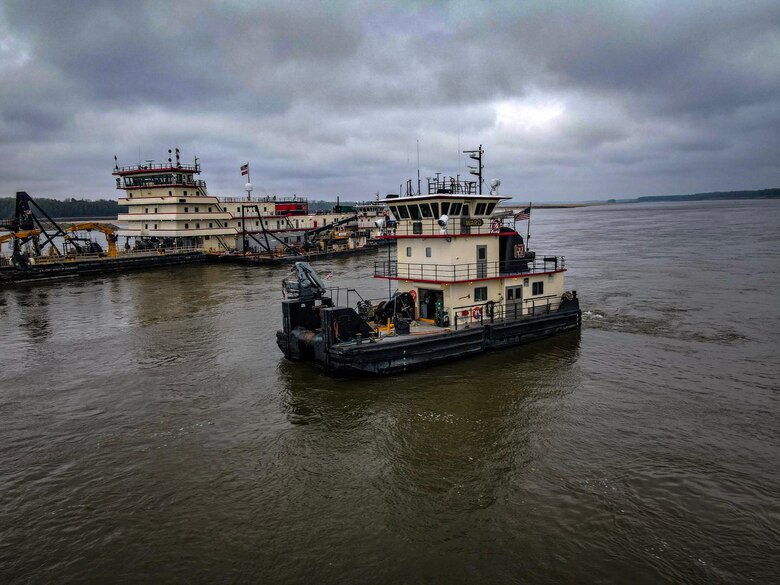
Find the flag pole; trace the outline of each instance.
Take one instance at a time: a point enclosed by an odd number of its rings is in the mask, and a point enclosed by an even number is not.
[[[527,231],[526,246],[526,250],[530,251],[530,225],[532,206],[532,202],[529,202],[529,211],[528,218]]]

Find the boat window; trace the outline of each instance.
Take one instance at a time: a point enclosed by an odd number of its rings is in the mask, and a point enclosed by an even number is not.
[[[398,207],[398,209],[400,214],[400,218],[403,219],[409,219],[410,216],[406,206],[402,205]]]
[[[184,225],[184,229],[188,229],[189,227],[188,223],[185,223]],[[147,226],[148,228],[148,225]]]
[[[396,219],[399,218],[398,212],[396,207],[394,206],[389,206],[389,208],[392,214]]]
[[[485,213],[487,215],[488,215],[492,214],[494,207],[495,209],[496,203],[494,202],[490,202],[492,203],[487,204],[487,209]]]
[[[543,294],[544,290],[544,283],[545,282],[542,281],[538,282],[534,282],[532,285],[532,294],[535,295],[539,295]]]
[[[441,214],[443,215],[447,215],[449,210],[450,204],[449,202],[442,202],[441,205]]]
[[[433,202],[430,204],[432,212],[434,218],[438,218],[439,216],[439,205],[437,202]]]
[[[188,207],[184,207],[184,212],[187,213],[188,211]]]
[[[421,214],[423,218],[429,218],[433,215],[431,215],[431,210],[429,204],[425,203],[421,203],[420,206]]]
[[[432,248],[430,247],[426,247],[426,257],[430,258],[431,256],[432,258]]]
[[[412,249],[411,247],[407,247],[406,250],[406,255],[407,257],[411,257],[412,255]]]
[[[469,207],[467,203],[463,205],[462,216],[468,216],[470,215],[469,211]]]
[[[198,228],[199,230],[200,226],[199,223],[196,223],[196,228]]]
[[[149,208],[145,208],[145,213],[149,214],[147,213],[149,213]]]
[[[418,205],[414,204],[415,205],[410,205],[408,206],[410,215],[412,220],[417,220],[421,219],[420,211]]]
[[[487,286],[477,287],[474,290],[474,299],[476,302],[483,301],[487,301]]]
[[[478,203],[476,206],[475,211],[475,215],[480,216],[484,215],[485,214],[486,204],[484,203]]]
[[[456,216],[460,215],[462,203],[452,203],[450,209],[450,215],[455,216]]]

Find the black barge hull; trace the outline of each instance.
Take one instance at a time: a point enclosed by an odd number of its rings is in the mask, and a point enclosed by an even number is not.
[[[205,261],[206,257],[204,253],[192,251],[142,256],[132,256],[80,261],[76,260],[70,260],[57,263],[38,265],[33,265],[27,268],[21,268],[9,266],[0,267],[0,285],[7,285],[70,278],[117,273],[140,269],[196,263]]]
[[[251,253],[245,254],[237,253],[214,255],[209,256],[210,260],[215,262],[228,263],[251,265],[281,265],[304,261],[309,262],[320,260],[333,259],[348,256],[371,254],[376,254],[379,248],[377,245],[368,245],[363,247],[345,250],[316,252],[299,255],[288,254],[282,255],[275,255]]]
[[[457,330],[430,335],[408,335],[377,341],[364,339],[360,342],[343,343],[333,339],[334,323],[344,325],[342,312],[354,310],[328,308],[321,311],[322,329],[314,333],[310,327],[300,326],[277,332],[277,343],[288,359],[311,363],[336,376],[361,374],[384,375],[408,372],[440,363],[464,358],[485,352],[524,344],[567,332],[578,330],[582,324],[578,299],[561,303],[560,309],[552,313],[509,321],[479,324]],[[300,313],[312,312],[312,308],[294,301],[285,301],[297,306],[285,307],[285,324],[299,322]]]

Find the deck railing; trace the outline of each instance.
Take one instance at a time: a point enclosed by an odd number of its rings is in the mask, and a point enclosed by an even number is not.
[[[527,275],[553,272],[565,269],[565,258],[556,256],[545,256],[532,259],[511,260],[502,262],[481,262],[458,264],[446,264],[402,263],[395,260],[374,262],[374,276],[402,280],[411,280],[445,282],[461,282],[489,278],[496,278],[515,275]]]
[[[199,165],[186,164],[174,164],[169,162],[161,163],[155,163],[151,162],[146,164],[138,164],[120,167],[116,167],[113,172],[117,173],[139,171],[145,171],[168,170],[175,172],[187,171],[194,172],[200,172],[200,168]]]
[[[534,297],[517,301],[505,301],[501,304],[490,301],[454,307],[451,312],[453,321],[450,325],[456,329],[474,323],[480,324],[509,322],[516,321],[526,318],[556,312],[562,303],[562,298],[556,295]]]
[[[385,235],[390,237],[399,236],[439,236],[443,237],[463,235],[468,234],[473,235],[477,234],[484,235],[498,235],[501,227],[508,227],[514,230],[515,222],[510,218],[494,217],[450,217],[445,227],[438,224],[438,218],[404,219],[399,219],[394,227],[390,227],[385,230]]]
[[[170,254],[189,253],[204,252],[204,248],[200,247],[168,247],[159,249],[120,251],[117,256],[111,257],[105,252],[101,253],[85,254],[70,254],[66,256],[42,256],[29,259],[33,266],[59,264],[80,261],[91,261],[115,258],[128,258],[156,256]],[[11,265],[11,259],[4,256],[2,265]]]

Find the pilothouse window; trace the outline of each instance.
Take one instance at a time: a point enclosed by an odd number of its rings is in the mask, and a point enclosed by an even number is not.
[[[452,203],[450,209],[450,214],[448,214],[452,216],[456,216],[460,215],[462,204],[460,203]]]
[[[410,205],[408,207],[409,209],[409,213],[411,217],[412,220],[420,220],[421,216],[420,211],[418,205]]]
[[[403,219],[409,219],[410,216],[406,206],[399,206],[398,209],[400,214],[400,218]]]
[[[477,216],[481,216],[485,214],[486,207],[486,203],[478,203],[476,206],[475,211],[475,215]]]
[[[434,218],[436,218],[440,217],[439,214],[439,204],[435,202],[433,202],[430,204],[432,212]]]
[[[429,204],[425,203],[421,203],[423,204],[420,204],[420,208],[421,214],[423,218],[430,218],[432,215],[431,210]]]
[[[495,209],[496,203],[494,202],[492,202],[487,205],[487,209],[485,214],[488,215],[492,214],[494,207]]]
[[[447,215],[449,210],[450,204],[449,202],[442,202],[441,205],[441,214],[443,215]]]

